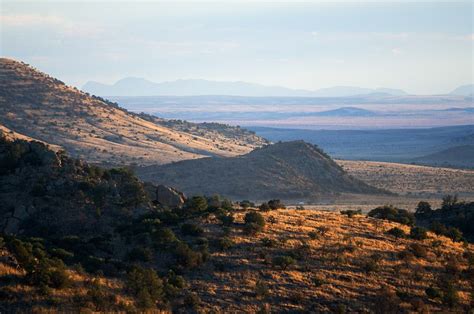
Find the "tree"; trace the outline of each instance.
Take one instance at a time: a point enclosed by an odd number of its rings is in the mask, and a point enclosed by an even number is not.
[[[432,208],[430,204],[431,203],[429,203],[425,201],[420,201],[417,206],[416,209],[416,215],[421,215],[428,214],[432,212]]]
[[[187,208],[193,211],[200,212],[204,211],[208,208],[208,204],[206,198],[203,196],[194,196],[188,201]]]
[[[454,206],[458,203],[458,199],[457,195],[445,195],[447,196],[443,197],[442,204],[442,209],[449,209]]]

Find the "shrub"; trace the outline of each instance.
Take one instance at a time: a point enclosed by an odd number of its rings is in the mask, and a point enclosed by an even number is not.
[[[153,234],[153,238],[156,243],[162,245],[168,245],[176,242],[178,240],[177,239],[174,233],[171,229],[167,228],[159,228]]]
[[[188,200],[186,206],[187,210],[191,212],[202,212],[208,209],[208,204],[206,198],[203,196],[194,196]]]
[[[418,258],[423,258],[427,257],[428,254],[426,248],[423,246],[417,243],[414,243],[410,245],[410,251]]]
[[[251,207],[253,207],[256,205],[248,200],[244,200],[239,203],[239,205],[242,207],[240,208],[247,209]]]
[[[221,223],[225,226],[231,226],[234,222],[234,216],[230,214],[224,214],[217,216],[217,219],[221,221]]]
[[[350,218],[351,218],[357,215],[361,215],[362,213],[363,212],[359,209],[360,210],[344,210],[339,212],[343,215],[345,215]]]
[[[268,200],[268,205],[271,210],[281,209],[285,209],[287,207],[278,199],[273,199],[269,201]]]
[[[254,223],[262,227],[266,226],[265,225],[265,221],[264,218],[260,213],[254,211],[247,213],[244,218],[245,224]]]
[[[392,221],[408,225],[413,225],[415,222],[415,216],[411,213],[406,210],[397,208],[391,205],[387,205],[375,208],[368,213],[369,218],[370,217]]]
[[[442,294],[440,290],[431,286],[425,290],[425,292],[428,298],[433,299],[440,299],[442,296]]]
[[[454,286],[453,284],[449,284],[443,289],[442,300],[443,304],[450,306],[448,307],[453,307],[458,304],[460,300],[459,295],[457,290]]]
[[[271,239],[267,237],[265,237],[260,240],[263,246],[266,247],[275,247],[277,243],[277,241],[273,239]]]
[[[461,231],[457,228],[453,227],[449,227],[445,234],[445,235],[451,239],[455,242],[461,242],[463,239],[463,235]]]
[[[187,244],[179,241],[174,250],[174,252],[177,262],[182,266],[186,268],[195,268],[199,266],[204,262],[204,258],[202,253],[193,251]]]
[[[162,300],[164,295],[163,288],[163,284],[162,280],[158,277],[157,273],[152,269],[143,268],[139,267],[134,267],[128,272],[127,279],[127,288],[137,300],[138,304],[141,308],[149,308],[154,306],[158,301]]]
[[[402,229],[395,227],[387,231],[387,234],[394,236],[396,238],[402,238],[406,237],[406,236],[405,232]]]
[[[309,233],[308,231],[308,235],[310,239],[314,240],[318,239],[318,233],[314,231],[310,231]]]
[[[256,283],[255,288],[255,295],[260,298],[263,298],[268,296],[269,294],[269,290],[268,286],[264,281],[260,280],[259,279]]]
[[[290,266],[295,264],[297,262],[290,256],[278,256],[273,258],[272,263],[275,266],[277,266],[284,270],[285,270]]]
[[[153,256],[153,252],[148,248],[138,247],[134,247],[136,248],[131,249],[127,255],[128,259],[128,260],[133,262],[136,261],[147,262],[151,261]]]
[[[246,234],[250,235],[254,235],[262,231],[263,229],[263,227],[255,223],[246,223],[244,227],[244,230]]]
[[[217,242],[217,245],[220,250],[227,250],[231,248],[234,244],[234,243],[231,239],[227,237],[222,237],[224,238],[220,238]]]
[[[410,231],[410,236],[412,239],[419,240],[423,240],[428,238],[427,233],[427,229],[426,229],[422,227],[412,227]]]
[[[262,211],[269,211],[270,209],[270,205],[269,207],[268,203],[265,202],[263,203],[259,206],[259,210]]]
[[[192,224],[186,223],[181,226],[181,232],[185,235],[195,236],[199,236],[203,234],[204,232],[203,228],[200,227],[194,224]]]

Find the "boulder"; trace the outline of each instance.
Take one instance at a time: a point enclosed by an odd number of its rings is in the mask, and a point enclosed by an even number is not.
[[[156,202],[157,202],[161,205],[170,208],[181,208],[184,204],[186,200],[186,199],[183,193],[171,187],[166,186],[162,185],[159,185],[156,189]]]

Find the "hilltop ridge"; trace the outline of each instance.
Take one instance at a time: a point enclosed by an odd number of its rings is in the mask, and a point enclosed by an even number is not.
[[[326,154],[316,146],[302,141],[293,141],[289,142],[281,142],[256,149],[245,155],[228,158],[205,158],[198,160],[183,161],[161,166],[151,166],[137,169],[138,176],[146,181],[173,186],[190,195],[197,194],[211,195],[215,193],[231,198],[240,199],[246,198],[256,200],[275,198],[299,200],[314,200],[322,196],[333,196],[339,193],[383,193],[383,191],[372,187],[361,181],[350,176]]]
[[[91,162],[106,164],[161,164],[180,160],[198,158],[206,156],[233,156],[249,152],[253,148],[260,146],[267,142],[252,132],[224,125],[212,128],[182,121],[171,121],[155,118],[144,119],[136,114],[131,113],[104,99],[87,94],[65,84],[57,79],[36,70],[24,63],[9,59],[0,58],[0,124],[5,128],[31,138],[62,147],[74,157],[79,157]],[[186,123],[186,130],[180,126]],[[227,135],[219,131],[223,129]]]

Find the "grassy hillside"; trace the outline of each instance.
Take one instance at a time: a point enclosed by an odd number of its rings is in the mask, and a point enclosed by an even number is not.
[[[233,156],[249,152],[253,148],[262,145],[266,141],[252,133],[241,129],[225,126],[221,127],[226,133],[220,132],[220,127],[212,129],[195,124],[188,124],[189,132],[180,127],[181,123],[157,119],[149,120],[128,112],[103,99],[94,97],[67,86],[60,81],[36,70],[23,63],[1,57],[0,62],[0,125],[25,136],[60,146],[73,156],[82,158],[92,162],[107,164],[160,164],[169,162],[206,156]]]
[[[381,218],[398,219],[397,212],[389,207],[387,216],[366,217],[354,212],[326,212],[300,209],[285,209],[280,202],[273,200],[257,208],[249,202],[233,203],[220,197],[191,197],[181,206],[168,208],[154,198],[154,187],[143,183],[125,169],[101,169],[51,150],[41,143],[18,140],[13,142],[0,138],[0,300],[0,312],[71,311],[122,311],[133,312],[146,310],[184,312],[357,312],[424,311],[463,312],[473,307],[474,255],[472,244],[457,242],[412,226],[386,221]],[[400,222],[411,223],[402,216]]]

